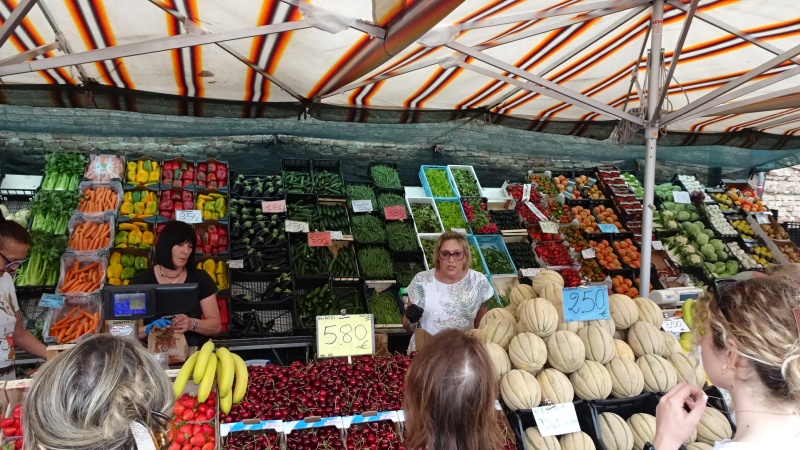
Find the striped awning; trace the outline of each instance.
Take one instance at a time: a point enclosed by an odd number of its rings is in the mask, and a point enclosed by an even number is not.
[[[329,120],[404,124],[474,118],[513,128],[606,138],[612,134],[627,143],[645,125],[643,100],[647,95],[648,57],[663,61],[657,78],[666,91],[657,125],[672,139],[663,139],[665,145],[684,145],[735,136],[739,146],[774,149],[800,149],[800,3],[795,0],[664,0],[663,22],[652,24],[653,0],[304,0],[0,0],[0,104],[149,111],[155,94],[163,113],[200,116],[285,117],[302,113]],[[651,35],[660,33],[663,45],[651,51]]]

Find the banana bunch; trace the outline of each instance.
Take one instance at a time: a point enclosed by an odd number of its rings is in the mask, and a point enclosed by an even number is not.
[[[195,384],[199,386],[197,398],[199,402],[205,402],[210,394],[215,380],[217,381],[220,409],[225,414],[229,413],[233,403],[238,403],[243,399],[247,391],[248,381],[248,373],[246,364],[242,358],[223,347],[215,350],[214,344],[209,340],[196,352],[189,357],[182,367],[173,385],[175,398],[179,397],[183,391],[191,375]]]
[[[681,305],[682,318],[688,327],[693,330],[693,320],[695,299],[688,299]],[[684,351],[690,351],[692,343],[692,336],[691,332],[681,333],[679,342]]]

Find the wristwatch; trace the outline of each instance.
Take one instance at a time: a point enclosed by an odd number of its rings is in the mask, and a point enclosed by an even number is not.
[[[656,450],[654,446],[650,442],[646,442],[644,446],[643,445],[643,450]]]
[[[195,319],[192,326],[191,331],[194,331],[198,326],[199,325],[199,321],[196,319]]]

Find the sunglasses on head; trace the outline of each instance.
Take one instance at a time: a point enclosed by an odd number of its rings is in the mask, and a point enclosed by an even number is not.
[[[726,295],[736,284],[739,280],[728,278],[724,279],[714,279],[711,284],[712,292],[714,298],[723,315],[728,322],[732,322],[729,313],[730,301]]]

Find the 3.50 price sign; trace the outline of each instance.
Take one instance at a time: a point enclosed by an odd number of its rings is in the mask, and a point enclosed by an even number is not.
[[[592,286],[569,288],[563,288],[562,290],[564,317],[565,322],[577,321],[598,320],[610,318],[607,286],[602,286]]]
[[[370,355],[374,353],[374,316],[371,314],[317,316],[317,355],[321,358],[365,355]]]

